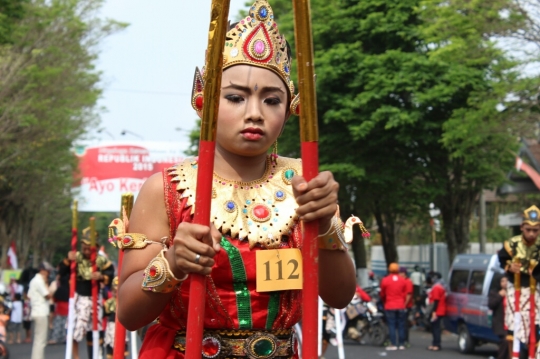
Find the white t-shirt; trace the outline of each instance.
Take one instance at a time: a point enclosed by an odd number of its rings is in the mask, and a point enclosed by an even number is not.
[[[28,295],[30,299],[31,305],[31,318],[42,317],[49,315],[49,301],[45,298],[49,293],[48,287],[44,280],[43,276],[39,273],[37,273],[34,278],[30,281]]]
[[[21,301],[14,301],[12,304],[12,308],[11,312],[10,321],[14,323],[22,323],[23,317],[23,302]]]

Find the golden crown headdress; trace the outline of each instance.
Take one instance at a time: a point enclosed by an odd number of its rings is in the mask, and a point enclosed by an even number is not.
[[[298,115],[300,110],[299,103],[299,95],[294,96],[294,85],[290,78],[291,62],[288,52],[288,47],[285,37],[279,33],[277,24],[274,19],[274,14],[272,8],[266,0],[256,0],[249,10],[249,15],[240,21],[227,32],[223,56],[223,70],[236,65],[245,64],[271,70],[279,76],[288,87],[291,101],[291,112]],[[203,106],[204,72],[196,68],[192,92],[192,107],[197,111],[201,111]]]
[[[521,223],[525,223],[534,226],[538,224],[540,224],[540,209],[533,205],[527,209],[523,212],[523,222]]]

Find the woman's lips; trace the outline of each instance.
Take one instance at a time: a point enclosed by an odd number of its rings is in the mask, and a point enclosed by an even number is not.
[[[253,140],[257,140],[261,139],[264,133],[261,129],[255,128],[248,128],[241,131],[241,133],[245,139],[255,141]]]

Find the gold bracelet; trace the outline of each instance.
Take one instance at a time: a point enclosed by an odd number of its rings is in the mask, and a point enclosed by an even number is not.
[[[335,250],[339,250],[344,251],[348,250],[343,231],[343,225],[339,217],[335,216],[332,219],[330,228],[327,232],[323,234],[318,236],[318,249]]]
[[[188,273],[181,279],[176,278],[170,269],[169,264],[165,256],[166,249],[162,249],[156,257],[152,259],[144,271],[143,281],[141,286],[142,290],[163,293],[167,293],[171,292],[176,288],[178,284],[188,278]]]

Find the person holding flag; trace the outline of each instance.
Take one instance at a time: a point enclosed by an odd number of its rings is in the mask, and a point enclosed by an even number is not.
[[[513,357],[535,358],[540,359],[540,354],[536,346],[539,329],[539,305],[540,299],[537,282],[540,278],[540,245],[538,238],[540,231],[540,211],[536,206],[532,206],[523,212],[523,220],[520,228],[522,233],[504,242],[503,247],[498,253],[500,264],[506,271],[508,280],[506,295],[505,325],[508,329],[508,336],[510,351]]]
[[[91,244],[89,238],[90,228],[85,228],[82,232],[81,249],[80,251],[68,253],[68,261],[76,261],[76,274],[75,319],[75,324],[73,336],[73,359],[79,359],[78,342],[82,341],[86,335],[88,347],[89,359],[92,359],[92,331],[93,301],[91,287],[92,279],[109,285],[114,277],[114,266],[105,256],[98,255],[96,261],[98,271],[92,271],[91,252]],[[69,275],[70,267],[67,261],[62,261],[59,266],[59,276]],[[100,331],[103,331],[101,320],[102,314],[102,299],[98,297],[98,326]]]
[[[130,218],[129,233],[112,238],[125,252],[119,283],[117,315],[127,329],[135,330],[159,318],[146,334],[139,358],[185,358],[187,314],[192,273],[207,275],[202,352],[204,358],[230,357],[271,358],[297,358],[293,327],[302,316],[302,223],[319,221],[319,295],[333,308],[345,308],[355,294],[356,274],[343,236],[343,223],[337,214],[338,184],[330,172],[322,172],[308,182],[302,176],[300,160],[277,156],[277,140],[291,113],[298,113],[300,104],[290,77],[291,62],[289,45],[278,29],[272,8],[266,0],[258,0],[249,8],[247,17],[230,26],[226,38],[220,99],[202,99],[206,72],[196,71],[192,99],[193,108],[201,115],[203,101],[219,102],[210,227],[191,223],[193,219],[197,171],[200,164],[197,158],[190,159],[149,178],[141,189]]]

